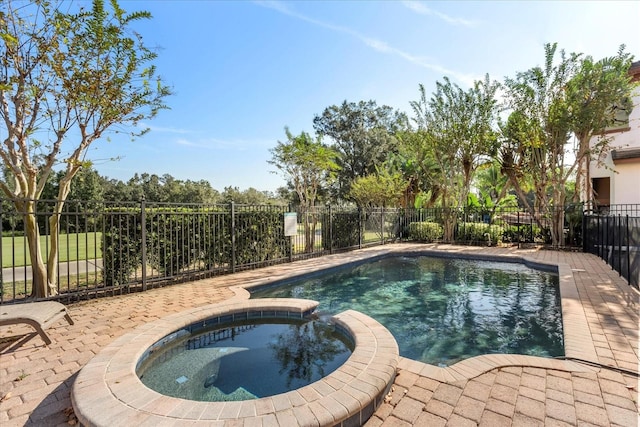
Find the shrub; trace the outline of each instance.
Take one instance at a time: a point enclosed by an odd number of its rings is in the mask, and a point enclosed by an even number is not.
[[[137,213],[133,211],[125,212],[121,211],[112,215],[107,215],[105,221],[102,245],[103,263],[103,274],[105,286],[126,285],[130,280],[132,274],[141,264],[141,258],[140,215],[138,209]]]
[[[444,230],[441,224],[433,222],[413,222],[409,224],[409,238],[413,240],[423,241],[427,242],[431,242],[442,239]]]
[[[490,245],[494,245],[502,241],[504,230],[503,226],[481,222],[468,222],[466,223],[459,223],[455,240],[463,242],[485,242]]]
[[[540,227],[534,224],[526,224],[522,225],[511,225],[504,228],[502,239],[505,242],[517,243],[534,242],[541,242],[545,241],[545,236]]]
[[[361,227],[360,214],[357,210],[353,212],[342,212],[338,214],[326,214],[322,215],[322,242],[324,250],[348,248],[359,245],[360,241],[360,237],[364,231]]]

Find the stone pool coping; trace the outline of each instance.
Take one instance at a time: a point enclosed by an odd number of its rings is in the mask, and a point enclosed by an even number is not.
[[[421,253],[425,255],[481,259],[493,261],[521,262],[530,266],[557,271],[560,283],[565,351],[565,357],[597,362],[597,357],[587,321],[587,317],[581,303],[573,273],[580,270],[573,270],[566,264],[553,261],[542,261],[519,254],[506,254],[490,255],[478,253],[470,253],[467,247],[457,249],[448,247],[446,251],[440,251],[434,248],[407,244],[364,250],[356,254],[351,253],[344,257],[333,255],[331,260],[323,259],[323,270],[383,256]],[[84,383],[73,388],[72,397],[75,408],[78,394],[86,395],[84,401],[86,413],[99,413],[107,420],[101,424],[93,424],[79,416],[82,425],[112,425],[115,418],[126,414],[131,417],[128,421],[164,425],[177,425],[175,416],[179,411],[188,414],[199,411],[194,405],[200,402],[185,401],[177,406],[173,406],[167,411],[174,416],[164,415],[149,417],[148,412],[154,406],[160,407],[163,414],[167,412],[157,400],[159,394],[141,394],[136,397],[138,407],[129,407],[124,410],[113,402],[115,398],[111,392],[105,397],[93,399],[93,391],[105,389],[99,383],[109,380],[104,376],[106,360],[102,359],[101,366],[96,367],[95,378],[90,381],[81,371],[75,383]],[[496,368],[508,366],[532,366],[569,371],[583,371],[593,369],[577,362],[518,355],[492,355],[471,358],[450,367],[442,368],[400,357],[398,368],[445,382],[453,382],[463,379],[470,379]],[[309,405],[305,404],[305,409],[292,409],[275,417],[278,407],[272,401],[273,407],[256,408],[256,417],[245,419],[245,425],[321,425],[317,423],[308,423]],[[267,284],[312,272],[319,271],[312,259],[306,268],[287,269],[287,265],[281,267],[282,273],[266,276],[259,274],[259,270],[241,286],[232,287],[236,295],[229,303],[248,303],[247,299],[249,294],[247,288]],[[109,346],[111,352],[117,351],[118,347],[128,347],[129,341],[119,339]],[[116,382],[112,385],[121,393],[125,393],[127,389]],[[124,367],[115,365],[111,376],[116,376]],[[223,420],[205,422],[210,425],[224,425]],[[315,409],[325,414],[328,409],[321,405]],[[242,409],[241,405],[233,410],[239,417]],[[105,357],[101,351],[97,357]],[[281,403],[293,404],[290,400]],[[188,424],[199,423],[191,420]],[[105,377],[100,381],[98,375]],[[171,327],[176,328],[175,322]],[[138,347],[137,351],[144,351]],[[76,408],[77,414],[81,412]]]
[[[342,312],[332,318],[332,322],[349,334],[355,344],[353,352],[346,362],[323,379],[301,388],[285,393],[259,399],[233,402],[200,402],[165,396],[144,386],[134,371],[138,362],[150,346],[180,328],[218,316],[232,316],[237,319],[255,318],[249,313],[266,312],[265,319],[276,316],[299,317],[313,310],[319,304],[315,301],[296,299],[260,299],[256,300],[230,301],[201,307],[175,314],[141,326],[119,338],[99,352],[79,373],[74,383],[71,397],[76,416],[83,426],[137,425],[223,425],[230,420],[243,421],[247,425],[278,425],[355,426],[362,425],[379,407],[394,381],[399,360],[397,343],[388,330],[370,317],[352,310]],[[286,313],[300,314],[292,316]]]

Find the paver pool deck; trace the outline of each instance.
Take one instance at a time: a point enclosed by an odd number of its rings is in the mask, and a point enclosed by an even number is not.
[[[590,254],[532,249],[471,247],[443,245],[392,244],[165,287],[145,292],[98,299],[67,305],[75,325],[58,324],[47,330],[53,342],[48,346],[37,336],[20,346],[6,338],[31,332],[21,326],[0,328],[0,426],[44,426],[69,425],[75,422],[71,400],[71,391],[78,372],[100,351],[121,336],[141,325],[181,311],[214,303],[242,298],[233,287],[267,280],[275,280],[369,257],[375,254],[407,250],[439,251],[447,254],[518,257],[541,263],[558,265],[562,291],[566,360],[514,355],[491,355],[474,358],[448,368],[441,368],[402,358],[392,391],[367,423],[366,427],[389,426],[567,426],[639,426],[638,394],[640,294],[599,258]],[[290,425],[265,416],[258,425]],[[223,425],[239,425],[231,419]]]

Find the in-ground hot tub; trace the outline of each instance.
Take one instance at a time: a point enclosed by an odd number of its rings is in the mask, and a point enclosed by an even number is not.
[[[273,323],[274,319],[304,319],[314,311],[318,303],[314,301],[294,299],[261,299],[211,305],[176,314],[142,326],[121,337],[105,348],[81,370],[73,386],[72,399],[76,415],[83,425],[128,425],[138,423],[182,425],[205,424],[209,425],[231,420],[238,420],[287,425],[353,426],[363,424],[379,406],[393,383],[399,358],[397,344],[389,332],[376,321],[361,313],[350,310],[338,314],[331,319],[331,324],[353,343],[353,351],[346,361],[329,374],[307,385],[283,393],[246,400],[211,402],[198,401],[164,395],[145,386],[135,371],[163,341],[182,330],[232,322]]]
[[[281,317],[271,319],[258,312],[252,312],[253,318],[230,322],[198,322],[173,333],[154,344],[138,363],[137,375],[146,386],[162,394],[196,401],[230,401],[254,399],[288,392],[320,380],[343,364],[353,352],[353,342],[334,325],[316,319]]]

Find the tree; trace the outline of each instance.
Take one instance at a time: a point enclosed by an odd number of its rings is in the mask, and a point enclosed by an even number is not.
[[[570,182],[578,171],[576,193],[583,187],[590,198],[591,192],[588,165],[593,158],[601,160],[608,151],[610,141],[604,134],[605,129],[614,123],[616,106],[628,103],[633,86],[628,73],[632,58],[624,52],[623,45],[616,56],[595,62],[591,57],[576,53],[567,54],[561,49],[559,59],[556,58],[557,44],[545,44],[545,61],[543,67],[535,67],[505,80],[508,104],[512,111],[504,128],[505,144],[502,149],[502,168],[522,201],[529,209],[540,226],[545,229],[540,212],[550,212],[550,223],[551,243],[555,246],[562,245],[564,238],[564,207]],[[532,181],[535,197],[533,207],[529,206],[523,190],[523,182]],[[571,156],[566,155],[570,152],[569,142],[572,134],[578,142]],[[597,136],[597,141],[590,146],[590,142]]]
[[[560,51],[560,58],[556,63],[557,44],[546,44],[545,49],[545,61],[543,67],[535,67],[525,72],[518,72],[515,79],[507,78],[505,82],[509,107],[513,110],[506,125],[505,134],[508,144],[502,151],[503,167],[522,202],[526,204],[522,189],[522,177],[529,176],[533,182],[535,198],[534,208],[531,212],[541,228],[548,228],[542,221],[541,214],[549,212],[551,216],[551,238],[553,246],[559,246],[563,242],[565,191],[567,181],[575,170],[578,159],[572,164],[565,162],[567,146],[572,128],[572,107],[567,97],[567,88],[580,67],[579,54],[572,53],[568,57],[564,51]]]
[[[388,106],[378,106],[374,100],[347,103],[346,99],[340,106],[334,105],[326,108],[321,115],[316,115],[313,121],[314,130],[321,136],[328,136],[333,142],[340,155],[338,162],[340,169],[337,178],[338,187],[336,197],[345,199],[351,185],[356,178],[374,174],[377,166],[383,163],[391,152],[397,152],[396,132],[408,126],[406,116]]]
[[[508,207],[517,207],[517,199],[513,194],[509,194],[510,184],[508,178],[501,173],[501,166],[499,162],[495,160],[491,163],[488,163],[480,167],[477,172],[474,179],[474,185],[478,192],[479,199],[481,199],[482,204],[495,208]]]
[[[315,243],[315,229],[316,223],[314,209],[319,191],[330,184],[339,168],[336,162],[338,155],[335,150],[322,143],[321,137],[312,138],[307,132],[301,132],[298,136],[294,136],[286,126],[285,131],[287,138],[286,142],[278,142],[276,147],[270,150],[273,158],[268,162],[275,166],[295,190],[300,202],[300,209],[304,217],[305,237],[305,251],[312,251]]]
[[[402,172],[408,184],[405,194],[406,205],[418,208],[433,207],[442,197],[443,186],[440,180],[441,171],[436,157],[437,153],[428,145],[423,131],[419,130],[406,130],[398,133],[399,153],[391,157],[390,161],[395,163]]]
[[[635,86],[628,72],[632,62],[632,55],[624,52],[625,46],[621,45],[616,56],[596,61],[590,56],[586,56],[581,60],[579,69],[569,82],[566,89],[566,98],[570,109],[571,121],[570,129],[578,143],[576,157],[578,164],[578,172],[575,195],[579,196],[581,191],[584,191],[585,201],[589,202],[593,200],[593,193],[589,171],[592,159],[601,165],[604,158],[609,151],[611,140],[604,131],[615,123],[617,110],[628,111],[632,110],[631,93]]]
[[[420,85],[420,100],[411,102],[415,115],[414,119],[420,129],[429,129],[434,132],[440,146],[437,152],[446,151],[456,171],[462,171],[462,181],[450,188],[456,192],[455,203],[459,206],[465,206],[475,169],[481,164],[488,162],[497,150],[497,132],[492,128],[496,120],[498,108],[495,95],[499,85],[491,81],[486,74],[484,81],[476,81],[471,89],[464,91],[445,76],[444,83],[436,82],[436,91],[427,102],[424,86]]]
[[[448,241],[452,240],[455,227],[456,215],[451,209],[466,206],[473,174],[480,164],[489,160],[497,148],[497,135],[493,128],[497,112],[497,104],[495,96],[498,86],[486,76],[484,81],[478,81],[466,92],[445,77],[443,82],[436,82],[436,90],[428,101],[424,86],[420,85],[420,97],[418,101],[412,101],[411,105],[414,112],[414,120],[418,126],[418,131],[406,139],[423,159],[428,159],[433,163],[428,167],[440,185],[439,192],[443,210],[444,230],[444,239]]]
[[[352,183],[349,195],[351,199],[355,200],[359,207],[380,207],[397,206],[401,200],[407,186],[407,183],[400,172],[392,172],[385,168],[380,168],[376,174],[358,178]]]
[[[269,196],[266,192],[262,192],[252,187],[251,187],[241,192],[238,187],[233,187],[229,186],[224,188],[221,196],[224,203],[229,203],[234,202],[240,204],[251,204],[255,205],[266,204],[269,202]]]
[[[181,203],[191,203],[214,204],[219,202],[220,196],[219,192],[212,187],[209,181],[204,180],[194,181],[188,180],[183,183],[180,192],[180,198],[174,202]]]
[[[80,168],[77,174],[70,189],[69,195],[67,197],[68,200],[75,200],[88,202],[95,201],[102,201],[104,198],[105,183],[106,179],[102,178],[97,171],[90,166]],[[61,170],[51,174],[41,194],[41,200],[55,200],[58,194],[60,183],[63,179],[65,175],[65,171]]]
[[[71,182],[82,167],[90,164],[86,158],[88,147],[110,131],[120,131],[155,116],[160,109],[166,108],[163,99],[171,93],[158,76],[153,64],[156,54],[144,45],[142,38],[130,26],[137,21],[151,18],[148,12],[127,13],[113,0],[108,9],[102,0],[93,0],[91,11],[80,8],[75,13],[62,11],[61,5],[70,10],[74,6],[61,2],[56,6],[45,0],[14,4],[7,0],[0,11],[0,116],[7,132],[0,148],[0,157],[10,172],[12,185],[5,181],[0,182],[0,188],[23,215],[33,270],[33,297],[39,298],[56,295],[59,217],[71,188]],[[61,166],[64,174],[59,183],[57,202],[49,219],[49,252],[43,260],[34,207],[56,166]],[[132,127],[131,137],[145,133]]]

